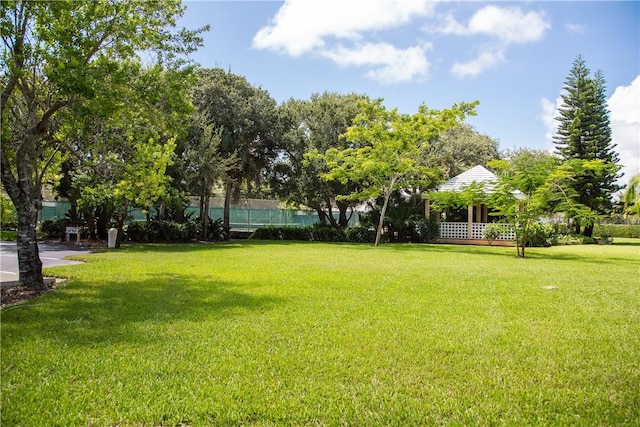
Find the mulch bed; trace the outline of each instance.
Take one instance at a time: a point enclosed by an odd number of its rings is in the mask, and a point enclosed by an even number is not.
[[[49,292],[53,290],[58,286],[55,280],[45,280],[45,286],[36,288],[27,286],[19,285],[0,288],[0,308],[16,305],[32,299]]]

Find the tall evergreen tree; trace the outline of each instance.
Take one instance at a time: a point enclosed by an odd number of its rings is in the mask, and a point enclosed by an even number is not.
[[[558,154],[566,161],[571,159],[592,160],[600,160],[610,165],[601,172],[586,170],[575,179],[574,188],[578,196],[578,202],[588,207],[599,214],[609,213],[612,207],[612,195],[621,188],[615,183],[619,177],[618,172],[620,168],[618,155],[614,150],[615,146],[612,142],[610,120],[606,100],[606,90],[604,74],[599,70],[592,76],[583,58],[579,55],[576,59],[563,87],[564,92],[561,96],[563,104],[559,110],[559,125],[554,140]],[[588,224],[582,229],[579,221],[575,221],[576,232],[591,236],[593,231],[593,224]]]

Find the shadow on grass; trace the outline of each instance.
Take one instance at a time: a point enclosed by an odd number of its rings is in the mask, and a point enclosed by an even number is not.
[[[285,302],[283,298],[265,295],[253,295],[230,289],[238,287],[227,283],[216,281],[209,282],[182,276],[169,276],[127,282],[105,281],[96,285],[84,280],[74,280],[65,288],[2,312],[2,327],[4,337],[25,335],[39,335],[45,339],[72,346],[89,346],[104,343],[128,343],[143,344],[166,339],[160,335],[174,324],[181,322],[200,322],[267,311]],[[47,298],[43,305],[40,298]]]
[[[629,239],[622,241],[614,239],[612,244],[615,246],[629,246],[640,247],[640,239],[632,239],[634,240]]]

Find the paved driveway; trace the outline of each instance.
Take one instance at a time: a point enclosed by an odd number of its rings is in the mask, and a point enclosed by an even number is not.
[[[63,265],[77,264],[80,262],[63,259],[70,255],[86,254],[91,252],[90,249],[61,244],[53,244],[39,243],[39,254],[44,267],[49,267]],[[10,242],[0,241],[0,286],[6,286],[16,282],[19,276],[18,271],[17,251],[15,242]]]

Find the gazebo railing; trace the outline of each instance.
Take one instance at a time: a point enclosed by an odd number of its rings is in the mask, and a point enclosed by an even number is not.
[[[471,236],[469,236],[469,223],[453,222],[442,222],[439,224],[440,228],[440,238],[447,239],[461,239],[484,240],[483,232],[488,223],[472,223],[471,232]],[[511,226],[507,225],[503,225],[505,231],[495,240],[512,240],[515,238],[515,234]]]

